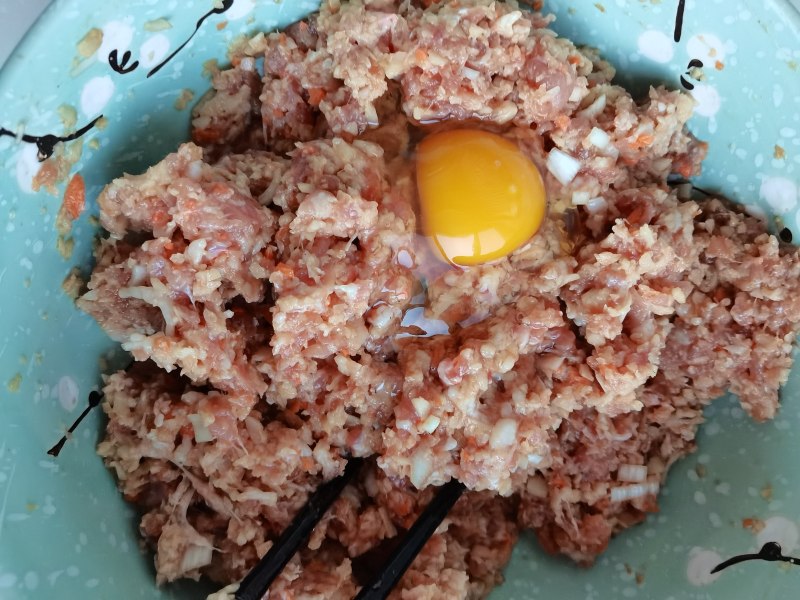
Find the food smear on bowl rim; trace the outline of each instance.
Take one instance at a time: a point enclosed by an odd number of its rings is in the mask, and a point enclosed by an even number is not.
[[[800,260],[796,250],[768,234],[765,224],[717,198],[683,199],[666,183],[672,173],[697,176],[707,147],[684,128],[695,104],[689,96],[660,87],[638,101],[612,82],[615,70],[593,50],[579,47],[549,31],[550,17],[503,2],[464,0],[457,3],[324,3],[321,12],[278,33],[259,35],[233,49],[232,66],[214,73],[211,90],[193,110],[192,141],[145,172],[111,181],[97,200],[107,237],[96,248],[97,263],[79,305],[138,361],[132,368],[109,375],[103,390],[109,422],[98,452],[116,473],[123,495],[141,510],[140,532],[155,554],[157,582],[205,576],[224,586],[239,579],[254,565],[317,486],[341,473],[347,456],[369,457],[368,466],[274,585],[272,593],[350,598],[358,588],[358,561],[410,526],[438,486],[456,477],[470,489],[401,582],[399,594],[454,598],[483,597],[499,583],[519,530],[533,530],[544,549],[588,566],[604,551],[612,537],[658,509],[657,496],[672,464],[692,450],[705,405],[729,390],[756,421],[774,417],[800,321]],[[472,248],[476,264],[450,265],[418,242],[421,234],[458,224],[422,205],[417,216],[418,175],[431,166],[408,160],[417,141],[444,139],[467,127],[498,136],[538,171],[547,203],[521,211],[529,218],[497,256]],[[456,206],[447,183],[438,185],[433,201]],[[508,187],[508,177],[478,183]]]

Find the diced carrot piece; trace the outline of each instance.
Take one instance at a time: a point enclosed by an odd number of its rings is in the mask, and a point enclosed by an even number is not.
[[[85,208],[85,184],[84,180],[80,174],[76,173],[70,180],[66,188],[63,201],[63,207],[71,221],[77,219]]]
[[[653,143],[655,137],[651,134],[641,134],[632,142],[630,144],[631,147],[637,149],[641,149],[646,147]]]
[[[564,130],[569,126],[570,120],[566,115],[558,115],[554,120],[556,125],[559,129]]]
[[[569,55],[567,60],[569,64],[575,65],[580,64],[581,60],[579,56],[575,55]]]
[[[219,141],[221,137],[221,132],[218,128],[197,128],[193,130],[192,135],[194,141],[199,144],[202,145],[215,143]]]
[[[626,221],[631,224],[640,225],[644,223],[645,219],[645,211],[644,207],[640,206],[636,208],[627,216]]]
[[[676,172],[685,178],[692,177],[694,169],[692,163],[687,159],[674,162],[673,167]]]
[[[276,271],[288,278],[294,277],[294,270],[290,266],[285,263],[278,263],[275,267],[275,271]]]
[[[411,513],[413,506],[411,500],[406,496],[401,496],[393,498],[393,507],[399,516],[405,516]]]
[[[640,144],[645,145],[649,145],[653,143],[654,141],[654,136],[651,134],[644,134],[639,136],[638,140]]]
[[[309,103],[313,106],[318,106],[325,97],[326,96],[326,92],[323,88],[315,87],[309,89]]]
[[[153,223],[157,226],[164,226],[169,222],[170,218],[169,214],[163,210],[158,210],[154,212],[152,219]]]
[[[427,53],[424,49],[418,48],[415,52],[415,57],[417,61],[418,62],[422,62],[427,59],[428,54]]]

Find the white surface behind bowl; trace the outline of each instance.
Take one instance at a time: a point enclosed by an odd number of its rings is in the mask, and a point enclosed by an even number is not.
[[[37,18],[49,4],[51,0],[0,0],[0,68],[2,67],[11,52]]]

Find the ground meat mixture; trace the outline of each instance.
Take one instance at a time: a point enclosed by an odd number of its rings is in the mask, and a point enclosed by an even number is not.
[[[328,0],[317,14],[278,33],[261,34],[233,48],[231,67],[214,75],[213,88],[193,111],[192,140],[143,174],[113,181],[99,197],[101,223],[110,235],[99,244],[95,269],[80,303],[138,362],[106,379],[104,408],[110,419],[100,453],[116,473],[125,497],[142,511],[141,535],[155,551],[158,582],[206,576],[223,585],[240,580],[267,550],[317,486],[342,472],[347,456],[366,457],[367,465],[272,587],[270,598],[351,598],[442,483],[456,477],[469,489],[393,593],[393,598],[481,598],[499,583],[519,529],[533,529],[544,548],[589,565],[614,535],[657,509],[657,494],[672,463],[692,451],[705,404],[730,390],[757,421],[774,417],[800,321],[800,255],[768,233],[764,223],[715,198],[679,199],[666,178],[696,176],[707,147],[684,128],[694,106],[690,97],[658,87],[638,101],[611,81],[615,71],[591,49],[580,48],[547,29],[552,18],[503,1]],[[511,139],[542,173],[549,201],[548,216],[535,238],[504,259],[462,270],[443,265],[418,236],[413,146],[426,133],[452,127],[482,127]],[[579,165],[571,177],[552,165],[565,157]],[[418,323],[436,323],[435,336]]]

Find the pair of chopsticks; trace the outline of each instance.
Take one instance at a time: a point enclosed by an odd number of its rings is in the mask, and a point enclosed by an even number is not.
[[[364,462],[362,458],[349,459],[343,474],[319,487],[311,496],[304,507],[261,560],[242,581],[235,595],[235,600],[261,600],[271,584],[298,550],[307,540],[316,525],[348,484],[358,473]],[[368,584],[362,587],[354,600],[382,600],[386,598],[441,523],[452,507],[465,490],[465,486],[457,480],[452,480],[443,486],[403,537],[395,553],[377,573]]]
[[[356,476],[364,464],[364,458],[349,459],[343,474],[320,486],[309,498],[304,507],[261,560],[242,581],[234,596],[235,600],[261,600],[271,584],[298,550],[308,539],[314,528],[345,488]],[[382,600],[386,598],[465,490],[465,486],[457,480],[452,480],[440,489],[412,526],[401,539],[394,553],[366,586],[362,587],[355,600]],[[102,392],[92,391],[89,397],[88,405],[57,444],[47,451],[52,456],[57,457],[70,436],[92,409],[99,405],[103,397]]]

